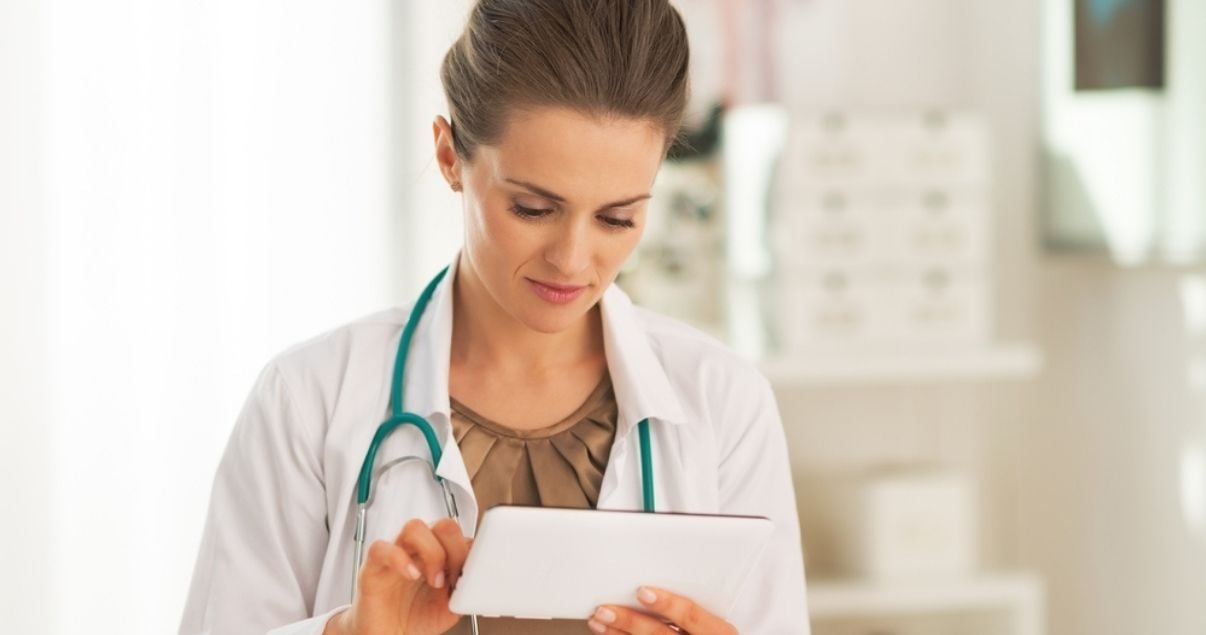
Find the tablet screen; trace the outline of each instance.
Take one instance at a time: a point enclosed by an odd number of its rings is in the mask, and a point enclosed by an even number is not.
[[[634,596],[639,585],[660,587],[689,598],[714,615],[726,617],[765,548],[774,527],[765,517],[504,506],[491,507],[484,515],[460,579],[450,599],[450,610],[461,615],[587,619],[601,603],[642,608]]]

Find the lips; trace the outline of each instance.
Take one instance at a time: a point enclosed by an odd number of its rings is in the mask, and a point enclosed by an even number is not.
[[[565,304],[571,302],[579,297],[585,289],[585,286],[574,286],[560,285],[534,280],[530,278],[525,278],[531,286],[535,294],[542,299],[553,304]]]

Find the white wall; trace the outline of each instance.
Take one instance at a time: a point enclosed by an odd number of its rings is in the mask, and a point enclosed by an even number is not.
[[[1206,605],[1201,600],[1206,586],[1206,531],[1201,514],[1206,503],[1206,445],[1206,386],[1191,384],[1191,370],[1203,353],[1202,333],[1187,332],[1183,285],[1186,276],[1202,280],[1201,273],[1154,270],[1121,271],[1094,262],[1049,259],[1041,266],[1041,339],[1050,357],[1046,379],[1031,393],[1021,455],[1019,524],[1021,560],[1040,566],[1050,585],[1052,634],[1119,635],[1138,633],[1196,634],[1206,632]]]
[[[1011,560],[1041,570],[1048,584],[1050,632],[1057,635],[1192,634],[1206,632],[1206,606],[1201,600],[1206,584],[1206,531],[1200,518],[1206,505],[1206,470],[1202,453],[1206,426],[1202,384],[1191,381],[1191,368],[1202,351],[1201,329],[1191,330],[1193,297],[1200,296],[1201,269],[1117,269],[1104,258],[1037,252],[1036,215],[1040,210],[1043,179],[1035,89],[1040,83],[1040,17],[1045,0],[1026,0],[1008,3],[978,2],[979,16],[974,28],[981,51],[992,51],[995,63],[981,70],[982,92],[1009,132],[999,157],[1000,176],[998,202],[1006,224],[999,238],[1003,264],[1020,284],[1005,283],[1004,289],[1033,288],[1032,317],[1001,315],[1005,324],[1015,321],[1036,336],[1048,358],[1045,376],[1022,392],[1022,409],[1014,435],[998,428],[998,465],[1014,476],[1014,509],[1002,511],[1002,518],[1014,518]]]
[[[0,84],[5,98],[0,99],[0,202],[0,361],[0,429],[0,507],[3,511],[0,536],[0,611],[6,632],[45,632],[45,617],[51,607],[49,557],[51,541],[47,426],[50,422],[47,407],[49,392],[45,354],[47,345],[46,320],[44,203],[40,186],[42,156],[37,142],[42,126],[41,74],[43,33],[40,27],[42,14],[37,4],[6,0],[0,3]]]
[[[255,376],[273,354],[303,339],[386,305],[393,284],[388,95],[389,2],[173,2],[134,0],[107,3],[49,0],[0,4],[0,386],[0,502],[5,510],[0,532],[0,606],[5,632],[68,633],[165,633],[179,624],[217,460]]]
[[[402,10],[405,17],[399,21],[395,33],[397,52],[395,61],[403,65],[398,74],[405,82],[399,85],[396,95],[400,151],[396,176],[399,195],[399,213],[402,220],[400,250],[404,251],[406,260],[402,264],[401,301],[410,301],[439,269],[448,264],[462,242],[462,217],[460,196],[452,192],[444,180],[434,159],[432,124],[437,114],[450,118],[439,75],[440,65],[447,50],[460,34],[472,3],[468,0],[445,0],[440,2],[408,2]]]

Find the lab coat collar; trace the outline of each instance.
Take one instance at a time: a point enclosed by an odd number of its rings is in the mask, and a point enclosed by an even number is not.
[[[405,409],[425,417],[431,424],[443,449],[443,457],[436,469],[437,475],[460,485],[472,496],[471,481],[452,433],[449,391],[449,381],[453,308],[453,288],[459,257],[459,251],[449,267],[448,272],[437,286],[424,313],[421,317],[411,343],[412,348],[405,371]],[[476,521],[475,517],[467,519],[471,528]]]
[[[620,288],[613,284],[604,293],[600,302],[603,326],[605,350],[619,411],[618,436],[626,436],[630,429],[645,418],[676,425],[686,422],[683,410],[662,364],[650,345],[650,340],[630,299]]]
[[[411,349],[406,369],[404,406],[406,410],[424,416],[435,425],[436,420],[450,424],[449,380],[453,308],[453,298],[452,289],[460,254],[449,266],[448,272],[437,286],[411,340]],[[441,438],[442,445],[446,439]]]

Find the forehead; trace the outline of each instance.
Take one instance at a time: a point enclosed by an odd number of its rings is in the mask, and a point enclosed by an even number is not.
[[[637,195],[648,192],[663,157],[665,137],[659,126],[651,120],[616,117],[598,117],[563,108],[543,108],[517,111],[511,115],[499,142],[491,146],[481,146],[479,158],[498,181],[509,178],[535,183],[570,199],[585,202],[594,197],[613,199],[618,195]]]

